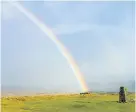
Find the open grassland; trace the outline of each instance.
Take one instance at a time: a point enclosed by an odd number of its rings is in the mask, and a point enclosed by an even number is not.
[[[2,108],[2,112],[135,112],[135,104],[134,100],[135,94],[129,94],[128,97],[128,103],[118,103],[118,94],[93,94],[82,96],[83,95],[78,95],[74,94],[76,95],[56,95],[48,96],[50,95],[32,96],[14,97],[10,97],[2,98],[1,100]]]

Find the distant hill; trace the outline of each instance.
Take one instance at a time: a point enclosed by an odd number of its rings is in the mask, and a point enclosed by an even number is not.
[[[23,95],[31,95],[39,93],[44,93],[48,92],[44,89],[38,88],[32,88],[24,87],[10,86],[2,86],[1,89],[1,95],[4,96],[13,96],[18,95],[16,96]]]
[[[124,87],[128,88],[128,91],[133,92],[135,92],[135,80],[131,80],[131,81],[116,82],[112,82],[108,83],[104,82],[106,83],[102,83],[96,82],[98,83],[94,82],[88,83],[88,85],[90,89],[89,91],[102,92],[118,92],[120,87],[120,86],[124,86]]]
[[[20,95],[27,95],[40,94],[44,94],[59,93],[63,93],[68,92],[66,88],[62,89],[64,88],[53,90],[48,90],[44,88],[31,88],[25,87],[5,86],[1,86],[1,95],[3,96],[7,96],[11,95],[9,96]],[[108,92],[119,92],[119,90],[120,86],[124,86],[127,87],[129,92],[135,92],[135,80],[130,80],[132,81],[118,82],[119,83],[115,82],[117,83],[112,82],[107,84],[94,83],[90,83],[88,84],[89,86],[89,92],[99,92],[103,93]]]

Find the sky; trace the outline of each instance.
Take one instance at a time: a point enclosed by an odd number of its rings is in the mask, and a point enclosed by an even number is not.
[[[48,25],[57,37],[65,46],[68,49],[78,65],[81,71],[90,90],[118,90],[120,86],[128,84],[127,86],[133,82],[135,74],[134,73],[134,39],[135,41],[134,33],[135,35],[134,28],[134,2],[116,2],[118,1],[110,2],[111,1],[103,2],[98,1],[94,2],[48,2],[43,1],[41,2],[20,2],[26,9],[30,11],[40,20],[45,24]],[[54,43],[31,21],[22,13],[18,9],[7,2],[1,2],[2,7],[1,12],[1,33],[2,37],[1,42],[1,66],[2,86],[19,87],[35,89],[36,92],[39,92],[38,87],[42,90],[54,92],[74,92],[81,91],[80,85],[74,74],[67,61],[59,51]]]

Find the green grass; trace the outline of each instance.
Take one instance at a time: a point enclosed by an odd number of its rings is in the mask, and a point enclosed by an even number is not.
[[[135,105],[134,101],[130,101],[127,103],[118,103],[118,96],[116,93],[115,95],[109,94],[93,94],[85,96],[75,95],[65,95],[47,96],[35,96],[17,97],[1,98],[2,108],[2,112],[135,112]],[[128,96],[128,99],[134,99],[134,94],[132,94]]]

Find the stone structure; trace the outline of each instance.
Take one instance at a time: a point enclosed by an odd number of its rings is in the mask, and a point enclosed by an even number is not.
[[[119,103],[123,103],[121,102],[125,103],[126,101],[126,89],[124,87],[120,87],[119,96]]]
[[[90,94],[90,92],[83,92],[85,93],[80,93],[80,95],[83,95]]]

